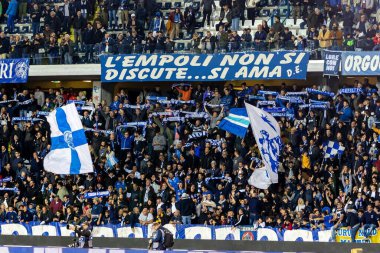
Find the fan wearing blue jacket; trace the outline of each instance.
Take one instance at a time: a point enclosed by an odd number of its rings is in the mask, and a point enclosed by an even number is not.
[[[14,20],[17,14],[18,4],[17,0],[11,0],[9,3],[7,10],[5,14],[5,16],[9,19],[7,20],[7,24],[9,31],[9,33],[13,33],[15,24],[14,25]]]

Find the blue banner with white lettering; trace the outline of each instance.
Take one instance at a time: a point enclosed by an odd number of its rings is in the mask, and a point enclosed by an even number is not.
[[[175,239],[223,240],[241,240],[264,241],[302,241],[327,242],[331,241],[332,233],[330,229],[321,230],[315,229],[296,229],[290,230],[267,227],[263,228],[255,228],[252,226],[242,226],[238,227],[226,226],[183,225],[167,224],[163,226],[173,233]],[[47,236],[74,236],[73,230],[68,230],[65,223],[53,222],[41,225],[38,221],[28,223],[18,223],[14,224],[6,223],[0,223],[0,235],[24,235]],[[130,225],[114,224],[105,224],[107,225],[96,226],[92,227],[92,235],[94,238],[98,237],[119,238],[150,238],[152,234],[151,225],[147,226],[142,226],[137,223],[133,229]],[[362,228],[357,231],[355,238],[355,242],[376,243],[380,243],[380,231],[375,229],[370,232],[368,238],[365,238],[363,229]],[[351,230],[347,228],[343,227],[336,231],[336,242],[351,242]]]
[[[341,52],[331,51],[326,50],[325,52],[324,63],[324,69],[323,74],[329,76],[339,76],[339,70],[341,62]]]
[[[211,54],[148,54],[101,56],[101,78],[102,82],[152,81],[210,81],[272,79],[306,79],[307,69],[307,65],[309,61],[309,52],[285,51],[279,52],[263,52],[241,53]]]
[[[351,52],[345,51],[347,52],[342,52],[342,75],[349,76],[380,76],[380,55],[378,51],[349,51]]]
[[[28,78],[29,68],[29,59],[3,59],[1,60],[0,61],[0,83],[26,83]]]

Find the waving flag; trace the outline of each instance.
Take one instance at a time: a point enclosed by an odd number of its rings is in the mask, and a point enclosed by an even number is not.
[[[250,122],[256,142],[260,151],[263,163],[266,171],[271,183],[278,183],[278,175],[279,159],[281,146],[280,129],[278,124],[274,117],[268,113],[261,109],[251,105],[247,103],[245,103]],[[265,173],[255,173],[258,175],[265,176]],[[265,178],[262,179],[267,181]]]
[[[46,117],[51,129],[51,149],[44,160],[44,166],[45,170],[56,174],[80,174],[93,172],[93,165],[84,130],[74,103],[72,103],[65,106],[58,108],[52,112]]]
[[[249,184],[252,185],[257,188],[262,189],[269,189],[267,188],[271,185],[271,181],[268,174],[268,173],[264,166],[263,168],[256,168],[252,174],[251,175],[248,181]]]
[[[246,109],[244,108],[232,108],[229,113],[229,115],[222,120],[218,125],[220,129],[227,131],[240,137],[244,138],[245,135],[248,127],[250,123],[249,120]]]
[[[345,147],[340,145],[339,142],[335,141],[329,141],[325,143],[324,144],[323,149],[325,153],[324,158],[332,158],[336,156],[337,155],[342,155],[345,149]]]

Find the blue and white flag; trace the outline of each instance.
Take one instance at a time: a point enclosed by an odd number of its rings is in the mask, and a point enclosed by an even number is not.
[[[244,138],[246,134],[248,126],[249,126],[250,122],[245,108],[232,108],[229,113],[229,115],[222,120],[219,124],[218,127],[221,129],[229,132],[240,137]]]
[[[93,163],[91,157],[84,130],[74,103],[72,103],[65,106],[58,108],[52,112],[46,117],[51,129],[51,149],[44,159],[44,166],[45,170],[56,174],[76,174],[93,173]]]
[[[338,141],[327,141],[329,142],[325,143],[323,149],[325,153],[324,158],[332,158],[336,156],[337,155],[342,155],[345,149],[345,147],[340,145]]]
[[[280,128],[277,122],[273,116],[261,109],[251,105],[245,102],[247,112],[255,139],[261,154],[263,164],[269,176],[271,183],[278,183],[278,177],[279,159],[281,148]]]

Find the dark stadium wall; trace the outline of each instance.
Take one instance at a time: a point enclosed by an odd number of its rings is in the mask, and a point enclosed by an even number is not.
[[[379,253],[379,244],[362,244],[340,243],[304,242],[284,242],[262,241],[238,241],[230,240],[222,241],[208,240],[175,240],[174,249],[183,250],[226,251],[263,251],[286,252],[299,252],[332,253],[350,253],[352,249],[362,248],[364,253]],[[47,241],[45,236],[25,236],[3,235],[0,238],[0,245],[12,245],[35,246],[49,246],[64,247],[72,243],[73,238],[67,237],[54,237],[50,236]],[[146,249],[148,245],[148,239],[116,238],[108,238],[102,237],[94,239],[94,247],[107,248],[135,248]]]

